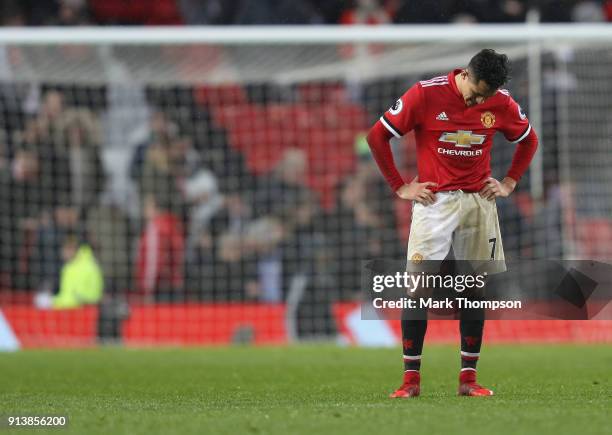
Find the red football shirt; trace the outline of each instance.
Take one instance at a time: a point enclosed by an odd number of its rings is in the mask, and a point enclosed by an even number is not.
[[[419,182],[434,182],[438,184],[434,191],[462,190],[470,192],[477,192],[482,188],[485,181],[491,175],[490,162],[490,152],[494,134],[500,130],[510,142],[519,142],[530,134],[531,127],[527,118],[519,106],[505,89],[500,90],[480,104],[468,107],[456,85],[455,76],[462,70],[455,70],[446,75],[419,82],[413,86],[380,118],[380,122],[396,137],[400,137],[414,129],[416,139]]]

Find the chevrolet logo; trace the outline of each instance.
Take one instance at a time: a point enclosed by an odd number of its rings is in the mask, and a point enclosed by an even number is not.
[[[441,135],[439,139],[440,142],[454,143],[458,147],[469,148],[473,145],[479,145],[483,143],[487,135],[472,134],[472,131],[459,130],[455,133],[448,133],[446,132]]]

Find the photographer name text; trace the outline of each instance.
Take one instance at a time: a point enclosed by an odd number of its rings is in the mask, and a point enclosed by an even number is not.
[[[490,310],[507,309],[522,309],[522,302],[519,300],[473,300],[466,298],[447,298],[443,299],[427,298],[413,298],[405,297],[393,300],[386,300],[382,298],[374,298],[372,301],[374,308],[379,309],[486,309]]]

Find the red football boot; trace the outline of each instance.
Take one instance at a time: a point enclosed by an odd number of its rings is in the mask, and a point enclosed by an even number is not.
[[[460,372],[459,380],[460,384],[458,390],[458,395],[463,396],[470,396],[474,397],[485,396],[493,396],[493,391],[489,389],[483,387],[476,382],[476,370],[464,370]]]
[[[390,398],[403,398],[416,397],[420,395],[420,373],[417,371],[411,371],[413,370],[404,372],[403,383],[399,389],[398,389],[390,395]]]

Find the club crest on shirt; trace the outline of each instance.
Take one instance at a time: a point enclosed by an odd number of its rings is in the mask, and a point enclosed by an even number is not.
[[[398,99],[394,104],[389,110],[392,115],[397,115],[402,110],[403,106],[401,99]]]
[[[411,260],[414,264],[419,264],[423,261],[423,257],[421,254],[417,253],[416,253],[412,255]]]
[[[519,116],[521,120],[525,120],[527,117],[522,108],[519,104],[518,106]]]
[[[485,111],[487,112],[482,113],[481,118],[482,125],[486,128],[491,128],[495,123],[495,117],[493,113],[489,111]]]

